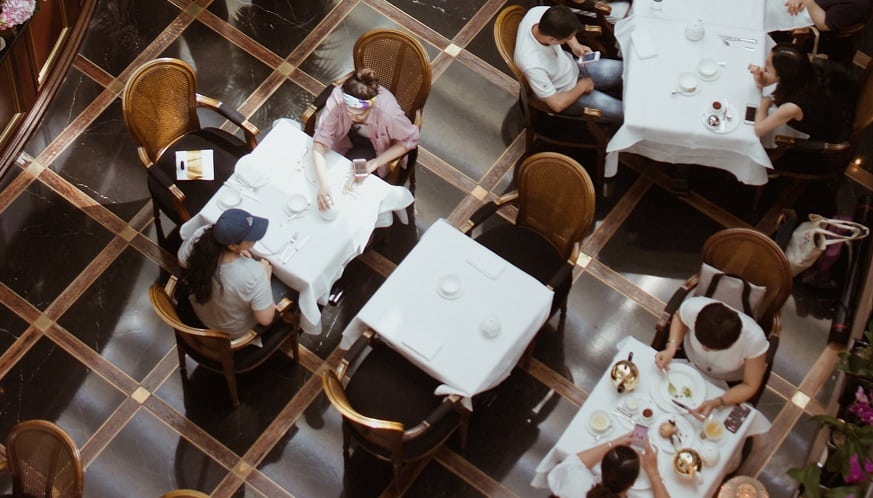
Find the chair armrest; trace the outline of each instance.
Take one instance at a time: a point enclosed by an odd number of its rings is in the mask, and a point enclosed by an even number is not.
[[[336,372],[338,378],[343,379],[348,371],[351,365],[355,363],[363,352],[373,339],[375,335],[374,331],[368,328],[360,337],[359,336],[342,358]]]
[[[186,220],[191,217],[184,205],[186,197],[182,191],[175,183],[173,179],[158,167],[148,167],[146,171],[153,178],[166,190],[170,193],[175,208],[181,219]]]
[[[575,263],[569,260],[566,260],[550,279],[547,285],[549,289],[554,291],[562,282],[567,280],[568,278],[572,278],[572,273]]]
[[[299,322],[299,318],[293,301],[288,297],[284,297],[275,305],[275,309],[282,321],[288,324],[294,325],[296,327]]]
[[[818,140],[812,140],[795,137],[780,135],[776,135],[774,139],[775,144],[779,146],[786,146],[796,150],[814,152],[841,152],[849,149],[851,145],[848,141],[835,143]]]
[[[495,200],[486,203],[479,207],[461,227],[463,233],[468,234],[477,226],[494,214],[499,209],[505,205],[513,202],[517,199],[519,195],[517,191],[512,191],[501,196]]]
[[[250,329],[246,334],[240,337],[231,340],[231,350],[235,351],[251,344],[254,340],[258,338],[258,333]]]
[[[257,145],[257,141],[256,137],[259,132],[258,128],[250,122],[236,109],[227,105],[222,102],[212,98],[204,96],[200,94],[196,94],[196,100],[198,105],[211,109],[224,117],[242,129],[246,137],[246,139],[250,147],[253,148]]]
[[[403,438],[403,442],[420,436],[451,413],[457,410],[456,406],[460,401],[460,396],[453,395],[448,397],[424,420],[415,426],[404,431]]]

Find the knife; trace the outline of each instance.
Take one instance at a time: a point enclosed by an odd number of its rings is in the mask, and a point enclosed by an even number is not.
[[[693,411],[690,407],[683,403],[678,401],[675,399],[671,399],[672,402],[681,408],[685,409],[690,414],[700,421],[704,420],[703,416]]]
[[[718,36],[725,40],[732,41],[744,42],[756,44],[758,43],[756,39],[725,35],[720,34]]]

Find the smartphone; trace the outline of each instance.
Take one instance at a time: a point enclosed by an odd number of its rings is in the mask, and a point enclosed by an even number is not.
[[[733,433],[737,431],[749,414],[751,410],[750,406],[742,404],[743,405],[735,405],[724,421],[725,428],[729,431]]]
[[[641,449],[645,448],[647,438],[648,428],[647,426],[640,424],[636,424],[633,430],[632,437],[632,445],[637,447]]]
[[[757,106],[751,104],[746,106],[744,120],[745,123],[750,124],[754,124],[755,120],[755,115],[757,110]]]
[[[361,180],[365,178],[369,175],[367,168],[367,159],[352,159],[354,175],[356,179]]]
[[[582,56],[576,60],[581,64],[585,64],[599,60],[601,55],[601,51],[593,51]]]

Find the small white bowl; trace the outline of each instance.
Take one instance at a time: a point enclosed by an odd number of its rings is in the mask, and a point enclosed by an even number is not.
[[[437,291],[443,298],[452,299],[459,297],[462,292],[461,282],[460,278],[454,275],[445,275],[439,279]]]
[[[683,92],[689,93],[697,90],[698,82],[698,78],[692,73],[684,73],[679,76],[678,85],[679,89]]]
[[[637,398],[632,396],[625,399],[623,405],[626,410],[631,413],[634,414],[638,412],[640,408],[640,400]]]
[[[500,334],[501,327],[501,323],[499,319],[495,316],[489,316],[482,321],[480,325],[480,330],[483,335],[487,338],[493,338]]]
[[[242,200],[242,195],[236,190],[232,189],[228,189],[219,197],[218,202],[219,206],[224,209],[228,209],[236,206],[240,204]]]
[[[718,75],[719,71],[719,67],[717,63],[712,59],[702,59],[698,65],[698,72],[702,77],[710,79],[714,78]]]
[[[608,413],[602,410],[597,410],[590,415],[589,424],[590,429],[596,433],[602,433],[608,430],[611,426],[611,419]]]
[[[309,202],[307,198],[302,194],[293,194],[286,203],[284,207],[286,213],[292,215],[300,213],[307,209]]]

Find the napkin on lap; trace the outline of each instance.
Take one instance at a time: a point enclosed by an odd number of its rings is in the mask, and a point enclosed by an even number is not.
[[[637,55],[640,59],[645,59],[653,57],[657,55],[657,50],[649,30],[643,29],[635,29],[631,36],[632,44]]]

